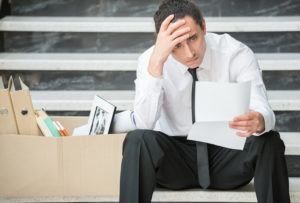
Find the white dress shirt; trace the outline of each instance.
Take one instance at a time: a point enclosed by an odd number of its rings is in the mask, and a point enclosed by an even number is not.
[[[192,80],[191,74],[187,71],[188,67],[182,64],[170,55],[164,64],[162,77],[157,78],[153,77],[148,71],[148,65],[154,46],[152,46],[141,55],[138,60],[137,75],[135,82],[136,92],[134,104],[134,118],[137,129],[151,129],[160,131],[170,136],[186,136],[192,125],[191,102]],[[198,81],[230,82],[237,82],[252,81],[250,103],[250,109],[255,111],[261,113],[265,121],[265,132],[269,131],[274,128],[275,122],[275,116],[268,102],[265,87],[261,75],[261,71],[253,53],[247,46],[231,37],[227,34],[219,35],[212,33],[205,34],[206,48],[204,57],[202,62],[197,70]]]

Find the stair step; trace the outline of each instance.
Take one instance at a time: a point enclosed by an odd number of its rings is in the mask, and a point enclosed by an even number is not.
[[[159,189],[155,191],[152,198],[152,202],[258,202],[254,190],[254,185],[252,181],[249,185],[243,187],[236,190],[228,190],[224,191],[216,190],[211,190],[191,189],[175,191],[162,189]],[[75,197],[71,197],[65,196],[63,197],[41,197],[19,198],[0,198],[1,202],[12,202],[10,201],[19,202],[118,202],[118,196],[97,196]],[[291,203],[300,203],[300,178],[289,178],[289,184]]]
[[[300,155],[300,132],[280,132],[280,136],[281,138],[284,142],[286,147],[285,154],[288,155]]]
[[[15,31],[46,32],[154,32],[155,30],[153,19],[150,17],[35,17],[13,16],[7,16],[0,20],[0,31]],[[239,16],[235,17],[206,17],[207,31],[212,32],[275,32],[279,31],[286,32],[300,31],[300,16],[296,16],[270,17],[266,16],[258,17],[245,17]]]
[[[0,53],[0,70],[39,70],[46,71],[50,70],[95,71],[135,71],[137,66],[137,59],[140,54],[138,53],[126,54],[124,53],[116,54],[74,53],[75,54],[65,53]],[[256,54],[261,69],[267,71],[277,71],[300,70],[300,53],[272,53],[262,54]]]
[[[34,107],[38,109],[40,108],[44,108],[49,111],[88,111],[91,109],[93,100],[95,95],[100,95],[104,98],[116,105],[118,110],[124,110],[133,108],[133,103],[135,92],[133,91],[117,91],[114,90],[110,91],[31,91],[32,98]],[[300,111],[300,91],[296,90],[271,90],[268,91],[269,101],[271,106],[274,111]]]

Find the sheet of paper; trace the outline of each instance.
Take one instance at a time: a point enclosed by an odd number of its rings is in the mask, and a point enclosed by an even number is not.
[[[196,121],[189,133],[188,139],[198,141],[209,143],[233,149],[243,149],[246,138],[240,137],[236,135],[237,130],[229,128],[228,123],[235,117],[247,113],[249,109],[251,85],[251,82],[237,83],[226,83],[204,82],[196,82],[195,103],[195,117]]]
[[[210,121],[206,122],[196,122],[192,127],[189,133],[188,139],[193,140],[199,141],[216,145],[228,148],[233,149],[243,150],[246,139],[238,136],[236,134],[236,130],[232,129],[228,126],[228,121]]]
[[[81,126],[74,129],[72,136],[85,136],[89,135],[89,129],[90,131],[89,124],[87,124],[82,126]]]

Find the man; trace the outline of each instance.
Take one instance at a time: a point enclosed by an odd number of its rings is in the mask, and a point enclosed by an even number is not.
[[[206,25],[199,9],[196,5],[186,0],[165,0],[154,15],[157,37],[155,45],[143,53],[139,58],[138,63],[136,85],[136,96],[134,106],[134,118],[138,129],[127,134],[123,147],[123,155],[120,185],[120,203],[150,203],[155,186],[171,189],[183,189],[196,187],[227,190],[236,188],[248,184],[254,176],[255,191],[259,203],[290,203],[288,177],[284,153],[285,147],[277,132],[272,131],[275,124],[275,117],[268,103],[265,89],[257,62],[252,51],[245,45],[226,34],[220,35],[206,32]],[[187,140],[186,137],[194,121],[192,117],[194,86],[196,80],[202,81],[235,82],[251,81],[251,88],[250,111],[244,115],[238,115],[228,124],[231,128],[244,131],[237,133],[237,136],[248,137],[243,151],[229,149],[209,144]]]

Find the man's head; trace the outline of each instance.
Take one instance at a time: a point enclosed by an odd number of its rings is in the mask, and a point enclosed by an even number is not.
[[[180,62],[185,65],[191,68],[194,68],[200,65],[202,62],[205,50],[205,43],[204,36],[206,33],[206,27],[205,22],[199,9],[195,4],[190,1],[186,0],[164,0],[157,11],[154,15],[154,19],[155,23],[156,33],[158,33],[160,29],[162,23],[169,15],[174,14],[174,17],[171,23],[175,22],[180,19],[184,19],[186,23],[177,29],[180,29],[186,27],[190,27],[189,38],[181,43],[176,45],[172,52],[173,57]]]

